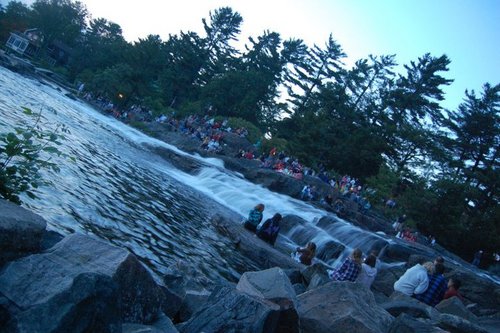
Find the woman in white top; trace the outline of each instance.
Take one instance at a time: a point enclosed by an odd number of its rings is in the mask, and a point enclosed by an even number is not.
[[[417,264],[406,271],[394,284],[394,290],[400,292],[409,296],[416,294],[420,294],[426,291],[429,283],[428,274],[432,274],[433,266],[433,262],[427,262],[422,265]]]
[[[365,260],[363,264],[362,265],[361,271],[357,278],[357,282],[358,282],[370,289],[371,286],[376,276],[377,272],[377,268],[375,268],[377,259],[374,255],[370,254]]]

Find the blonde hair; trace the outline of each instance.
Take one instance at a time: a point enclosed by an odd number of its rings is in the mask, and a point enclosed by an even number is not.
[[[433,263],[429,261],[430,262],[425,262],[422,266],[427,270],[429,274],[433,274],[434,272],[434,265]]]
[[[355,248],[352,253],[351,255],[355,262],[359,264],[360,266],[362,263],[362,252],[359,248]]]

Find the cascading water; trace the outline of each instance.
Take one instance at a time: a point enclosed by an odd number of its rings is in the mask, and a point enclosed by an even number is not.
[[[220,236],[207,221],[217,210],[228,209],[233,212],[237,224],[259,201],[266,204],[265,219],[278,211],[283,215],[297,215],[307,222],[284,232],[286,243],[303,245],[310,240],[317,242],[319,250],[333,240],[344,245],[339,258],[344,258],[353,247],[360,247],[366,252],[380,242],[387,243],[385,237],[361,230],[335,217],[331,217],[337,223],[325,224],[322,219],[327,213],[298,200],[275,193],[245,180],[237,173],[224,169],[221,160],[203,158],[185,153],[170,145],[150,137],[112,118],[98,112],[85,103],[67,98],[59,88],[20,76],[0,67],[0,131],[7,132],[27,118],[19,109],[24,105],[35,111],[42,109],[42,124],[65,124],[70,130],[60,148],[76,162],[55,158],[61,170],[58,174],[48,171],[44,174],[53,184],[39,189],[39,201],[23,197],[24,205],[45,218],[50,228],[64,234],[72,232],[90,233],[130,250],[155,272],[161,274],[170,265],[180,259],[190,262],[203,274],[212,279],[236,280],[243,271],[258,268],[235,251],[228,240]],[[170,150],[196,160],[200,165],[195,175],[175,168],[163,158],[153,152],[158,148]],[[330,265],[336,260],[326,260]]]

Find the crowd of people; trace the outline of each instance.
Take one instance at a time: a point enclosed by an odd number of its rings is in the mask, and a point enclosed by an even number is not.
[[[440,256],[432,262],[420,262],[408,269],[394,284],[394,291],[410,296],[426,304],[434,307],[443,300],[455,296],[463,301],[463,296],[458,292],[462,282],[456,278],[445,279],[443,275],[445,270],[444,258]],[[373,283],[380,268],[380,264],[377,251],[373,251],[365,257],[360,248],[355,248],[347,258],[337,267],[333,269],[327,269],[326,273],[330,280],[335,281],[357,282],[369,289]],[[281,215],[277,213],[262,223],[265,206],[259,202],[250,212],[244,223],[244,227],[254,233],[261,239],[274,246],[280,230]],[[305,247],[297,247],[292,256],[296,261],[305,265],[311,265],[315,262],[316,246],[315,242],[308,242]]]

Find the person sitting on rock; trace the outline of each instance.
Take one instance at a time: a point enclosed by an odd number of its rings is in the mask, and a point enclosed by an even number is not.
[[[244,226],[247,229],[253,232],[257,232],[257,227],[260,223],[262,220],[263,216],[263,212],[265,208],[264,204],[259,203],[259,204],[254,207],[250,212],[247,220],[245,221]]]
[[[432,272],[433,266],[433,262],[427,262],[422,265],[418,263],[414,266],[408,269],[394,284],[394,290],[400,292],[409,296],[420,294],[426,291],[428,287],[429,283],[428,273]]]
[[[458,289],[459,289],[461,285],[461,281],[459,279],[455,278],[450,278],[448,281],[447,285],[447,289],[443,297],[443,299],[447,299],[455,296],[459,298],[462,302],[463,300],[463,296],[459,293]]]
[[[371,286],[377,274],[377,270],[376,266],[377,258],[374,254],[370,254],[361,265],[361,270],[358,276],[356,281],[360,283],[369,289],[370,289]]]
[[[262,225],[257,231],[257,236],[263,240],[274,246],[276,240],[280,229],[280,222],[282,218],[281,214],[277,213],[271,218],[266,220]]]
[[[335,281],[349,281],[354,282],[358,276],[361,270],[362,258],[362,252],[359,248],[355,248],[351,254],[342,264],[339,268],[332,270],[327,270],[328,275],[331,280]]]
[[[438,262],[434,266],[434,270],[433,274],[428,274],[429,281],[428,288],[422,293],[413,296],[418,300],[427,304],[434,307],[442,300],[447,289],[447,283],[443,275],[444,271],[444,265]]]
[[[306,246],[306,247],[303,248],[297,247],[294,258],[296,261],[308,266],[312,264],[312,260],[314,259],[316,250],[316,244],[313,242],[308,242]]]

